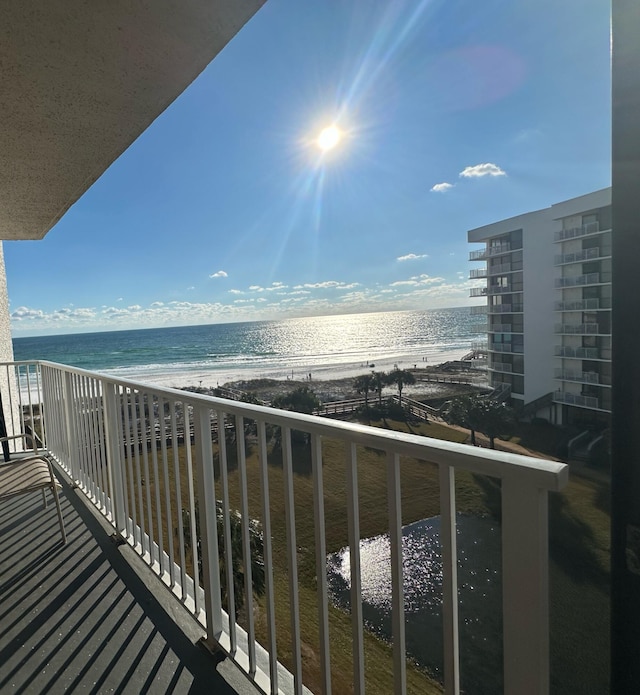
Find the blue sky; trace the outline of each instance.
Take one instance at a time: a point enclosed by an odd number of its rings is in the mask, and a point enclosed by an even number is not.
[[[270,0],[179,99],[114,163],[41,242],[4,242],[14,336],[280,318],[309,315],[470,305],[466,230],[610,185],[609,3],[605,0],[430,0]],[[323,153],[315,143],[321,129],[335,123],[343,137],[333,150]]]

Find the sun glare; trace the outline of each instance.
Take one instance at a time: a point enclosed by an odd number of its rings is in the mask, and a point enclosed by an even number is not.
[[[339,142],[342,135],[340,131],[337,127],[332,125],[323,129],[320,133],[316,141],[318,146],[321,150],[326,151],[333,149]]]

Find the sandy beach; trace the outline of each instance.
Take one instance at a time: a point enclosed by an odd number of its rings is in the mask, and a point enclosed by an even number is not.
[[[481,388],[487,388],[487,374],[485,370],[460,368],[456,362],[446,362],[446,363],[423,368],[410,369],[416,380],[416,384],[404,386],[403,394],[420,401],[447,398],[469,390],[468,384]],[[268,402],[278,395],[287,393],[300,386],[309,386],[323,403],[361,397],[354,388],[354,375],[331,379],[315,379],[312,374],[310,379],[280,379],[260,378],[230,381],[220,385],[228,388],[253,393],[260,399]],[[397,393],[397,389],[394,385],[383,389],[383,398]],[[466,382],[467,384],[450,383],[455,381]]]

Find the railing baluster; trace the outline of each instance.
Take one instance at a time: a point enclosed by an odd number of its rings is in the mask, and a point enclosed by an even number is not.
[[[180,464],[178,450],[178,440],[176,416],[177,402],[173,401],[170,405],[171,409],[171,445],[173,463],[176,507],[178,547],[180,562],[180,585],[182,598],[186,598],[186,559],[184,541],[182,493],[182,488]],[[173,536],[173,529],[169,529],[172,536]]]
[[[158,561],[161,574],[167,573],[168,569],[166,565],[166,561],[164,549],[164,535],[162,517],[162,509],[160,489],[161,487],[161,479],[158,464],[158,449],[157,445],[156,432],[161,433],[160,425],[155,413],[159,411],[159,399],[152,397],[149,404],[150,420],[153,426],[149,428],[152,432],[152,441],[151,445],[153,476],[155,491],[155,519],[157,532],[158,554]]]
[[[510,478],[502,481],[502,535],[504,675],[504,692],[522,695],[549,693],[548,547],[548,510],[547,492]]]
[[[298,580],[297,565],[297,554],[292,459],[291,429],[284,425],[281,429],[283,457],[283,467],[285,491],[285,517],[287,533],[287,547],[290,607],[292,653],[294,684],[294,692],[298,695],[302,694],[302,670]]]
[[[347,472],[347,507],[350,562],[351,590],[350,594],[353,648],[353,687],[355,695],[362,695],[365,691],[365,678],[362,601],[361,582],[359,509],[357,459],[357,449],[355,443],[349,443],[348,447],[346,464]]]
[[[313,485],[316,564],[320,659],[321,671],[320,675],[323,695],[331,695],[331,677],[328,606],[327,565],[326,534],[325,527],[323,479],[322,462],[322,441],[319,435],[313,433],[311,441],[311,450]]]
[[[164,491],[164,496],[166,520],[170,586],[174,588],[176,580],[175,575],[174,544],[172,526],[171,489],[169,478],[169,471],[167,447],[166,438],[167,440],[166,423],[165,414],[167,402],[166,398],[160,398],[158,402],[159,421],[161,441],[161,457],[162,461],[161,468],[163,473]]]
[[[257,421],[258,431],[259,461],[260,469],[262,504],[263,543],[265,582],[266,615],[269,652],[269,668],[271,695],[278,695],[278,673],[275,602],[274,593],[272,544],[268,465],[268,455],[266,437],[266,425],[263,419]]]
[[[254,677],[256,670],[255,637],[253,599],[253,585],[251,559],[250,532],[251,519],[249,514],[248,491],[244,429],[244,418],[240,415],[236,415],[236,438],[238,462],[242,524],[243,563],[244,567],[246,628],[248,637],[249,675]]]
[[[455,470],[452,466],[442,465],[439,467],[441,520],[440,537],[443,572],[443,639],[444,661],[444,675],[445,693],[453,695],[460,694],[458,601],[456,525],[455,488]]]
[[[191,540],[193,571],[194,590],[195,612],[197,616],[201,610],[200,593],[198,589],[200,581],[199,559],[197,539],[196,509],[195,504],[194,481],[191,444],[191,427],[190,406],[184,405],[185,448],[186,454],[188,505],[189,511],[189,533]]]
[[[199,510],[200,520],[204,591],[206,611],[207,642],[212,648],[216,647],[223,629],[217,535],[217,521],[212,441],[211,436],[211,420],[209,408],[203,404],[194,409],[195,462],[197,471]]]
[[[126,514],[125,501],[126,493],[125,488],[121,441],[121,429],[118,411],[120,401],[118,397],[120,388],[116,385],[103,383],[105,408],[105,434],[107,445],[107,463],[110,482],[110,494],[113,501],[115,531],[122,536],[126,536]]]
[[[396,695],[403,695],[406,691],[406,656],[404,604],[402,524],[400,469],[400,459],[398,454],[391,452],[387,452],[387,484],[389,523],[390,552],[392,587],[392,628],[394,663],[394,687]]]
[[[131,443],[133,451],[133,461],[135,465],[136,483],[139,513],[137,523],[139,530],[141,553],[143,556],[148,549],[145,537],[146,529],[142,479],[140,460],[140,410],[139,406],[140,392],[138,390],[132,394],[131,407],[132,414],[131,431]]]
[[[227,598],[227,610],[229,621],[230,654],[235,655],[237,648],[237,635],[233,564],[233,553],[231,536],[228,473],[228,463],[226,443],[225,414],[222,410],[217,410],[216,414],[218,438],[219,462],[220,477],[222,492],[222,513],[224,544],[224,561],[226,578]]]

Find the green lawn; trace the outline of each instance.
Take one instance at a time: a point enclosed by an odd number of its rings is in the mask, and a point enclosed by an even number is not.
[[[574,476],[564,492],[550,495],[551,660],[553,693],[607,693],[608,661],[608,579],[609,539],[608,486]],[[313,691],[319,690],[319,674],[313,490],[308,449],[303,445],[294,445],[294,480],[297,553],[304,681]],[[270,514],[274,552],[278,659],[291,666],[289,587],[287,566],[284,481],[281,457],[277,450],[269,453]],[[348,545],[345,447],[340,441],[323,441],[323,465],[326,544],[329,553]],[[366,538],[388,531],[386,459],[380,451],[358,448],[358,479],[361,537]],[[403,525],[439,514],[438,472],[436,466],[403,458],[401,470]],[[332,675],[334,692],[349,693],[352,687],[352,648],[350,616],[332,607],[330,617]],[[500,495],[498,485],[492,479],[459,472],[456,476],[457,509],[462,512],[499,517]],[[367,692],[385,695],[392,691],[392,664],[390,647],[368,634],[365,651]],[[262,519],[260,479],[256,446],[247,447],[247,478],[250,516]],[[389,421],[391,428],[458,442],[466,440],[467,434],[436,423],[414,425]],[[409,692],[436,693],[442,689],[412,665],[408,668]],[[239,477],[231,447],[229,479],[231,506],[240,509]],[[264,600],[259,599],[255,613],[258,638],[266,646],[266,622]],[[181,484],[183,495],[186,489],[186,467],[181,464]],[[180,447],[179,455],[184,465],[184,449]]]

